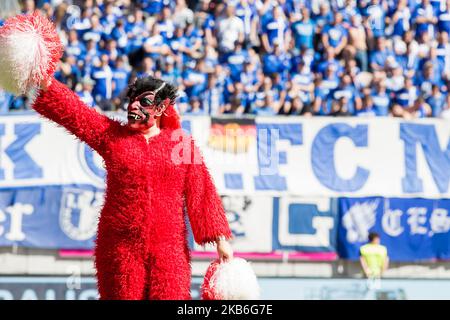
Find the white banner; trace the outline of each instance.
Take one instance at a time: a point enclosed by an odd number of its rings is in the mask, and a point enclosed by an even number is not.
[[[192,133],[202,151],[220,193],[224,195],[264,195],[281,196],[290,195],[310,197],[364,196],[450,198],[450,123],[439,119],[425,119],[418,121],[406,121],[390,118],[363,119],[357,118],[305,118],[301,117],[283,118],[268,118],[219,120],[206,117],[184,117],[183,128]],[[14,187],[85,184],[103,188],[104,170],[101,158],[61,128],[35,115],[1,117],[0,122],[0,188]]]
[[[222,194],[245,194],[296,195],[310,197],[323,196],[327,197],[344,196],[358,197],[367,196],[450,198],[450,122],[439,119],[429,119],[409,122],[391,118],[362,119],[358,118],[296,118],[257,118],[253,130],[247,125],[247,137],[235,136],[236,131],[231,124],[223,126],[225,136],[222,151],[217,146],[217,130],[207,131],[209,119],[189,119],[192,131],[203,151],[209,167]],[[237,145],[238,151],[233,150],[233,143]]]

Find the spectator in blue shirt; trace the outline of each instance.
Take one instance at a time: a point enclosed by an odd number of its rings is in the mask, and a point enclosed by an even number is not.
[[[443,65],[443,70],[450,70],[450,59],[448,58],[450,50],[449,35],[447,32],[440,32],[438,36],[438,42],[436,50],[437,56],[437,57],[440,61],[441,65]],[[450,78],[448,75],[447,74],[447,78]]]
[[[377,115],[375,109],[374,110],[374,105],[372,97],[369,95],[364,95],[362,99],[362,105],[361,109],[356,111],[355,114],[356,116],[361,117],[374,117]]]
[[[272,15],[270,19],[266,23],[262,25],[262,33],[261,38],[264,50],[267,52],[274,52],[274,44],[277,43],[283,51],[287,48],[287,41],[286,34],[288,29],[288,25],[286,19],[282,10],[280,6],[274,6],[272,9]]]
[[[141,64],[140,69],[137,73],[137,77],[154,76],[154,73],[156,68],[154,62],[150,57],[147,57],[143,59]]]
[[[316,27],[316,33],[321,34],[323,30],[324,27],[330,23],[333,19],[333,13],[331,12],[329,3],[324,1],[320,3],[319,8],[319,13],[312,16],[312,19]]]
[[[258,36],[257,31],[258,14],[256,10],[255,4],[247,0],[239,0],[236,6],[236,16],[242,20],[244,27],[244,33],[245,41],[249,43],[253,42]]]
[[[314,23],[310,20],[310,11],[306,8],[302,8],[301,13],[302,11],[302,16],[301,20],[294,22],[291,27],[291,31],[293,35],[295,43],[295,47],[298,49],[304,48],[313,49],[313,42],[315,34],[315,27]]]
[[[410,30],[411,26],[410,24],[411,14],[410,10],[407,5],[408,4],[407,0],[398,0],[398,3],[392,16],[391,24],[393,25],[393,30],[392,35],[402,37],[406,31]]]
[[[415,104],[417,99],[418,99],[419,95],[418,89],[414,85],[412,80],[410,77],[406,77],[404,81],[404,88],[396,92],[395,93],[394,103],[392,110],[392,114],[397,117],[411,118],[412,109]]]
[[[78,39],[78,33],[74,30],[70,30],[69,33],[68,43],[65,48],[65,54],[73,56],[77,58],[77,59],[81,59],[85,54],[86,50],[86,48],[85,44]]]
[[[328,97],[330,90],[322,85],[322,77],[319,73],[314,80],[314,96],[312,108],[314,115],[329,115],[331,108],[331,99],[328,99]]]
[[[426,100],[426,102],[430,105],[432,112],[432,116],[435,117],[439,117],[444,108],[446,100],[446,96],[441,92],[439,86],[434,84],[432,86],[431,94]]]
[[[172,13],[170,7],[166,6],[165,5],[159,15],[158,22],[155,22],[158,24],[158,28],[160,32],[166,43],[167,43],[168,39],[172,39],[174,35],[175,27],[175,26],[172,19]]]
[[[156,60],[162,55],[166,55],[170,52],[170,48],[165,42],[165,40],[159,31],[159,25],[155,23],[152,27],[150,36],[145,41],[143,45],[143,49],[145,53],[144,56],[149,57]]]
[[[160,13],[163,7],[163,0],[141,0],[142,4],[141,4],[144,11],[150,15],[155,15]]]
[[[196,64],[194,69],[189,69],[191,68],[186,69],[182,75],[183,79],[183,83],[186,89],[185,90],[188,97],[198,96],[205,90],[207,83],[207,75],[203,71],[203,66],[204,62],[201,60],[197,60]]]
[[[115,60],[115,65],[113,69],[113,78],[114,86],[113,95],[114,97],[118,97],[124,95],[129,83],[129,81],[131,74],[130,70],[127,68],[125,62],[126,62],[125,58],[126,57],[120,56]]]
[[[278,106],[278,102],[275,100],[273,95],[268,92],[265,92],[263,99],[257,101],[255,107],[253,111],[255,115],[262,116],[273,116],[277,114],[278,112],[279,107]]]
[[[101,59],[100,66],[94,67],[91,73],[91,78],[95,81],[95,85],[93,90],[93,94],[97,104],[99,104],[101,107],[105,106],[107,100],[111,99],[112,95],[112,90],[113,72],[109,64],[109,58],[107,54],[102,54]]]
[[[377,116],[388,116],[390,107],[391,101],[390,97],[386,90],[386,87],[383,81],[376,81],[374,85],[374,88],[371,94],[373,105],[374,110]]]
[[[175,85],[179,85],[181,79],[181,75],[179,69],[175,64],[175,60],[171,57],[167,57],[164,62],[162,69],[162,73],[161,77],[163,80]]]
[[[244,50],[242,48],[242,44],[238,43],[235,44],[235,48],[234,52],[230,53],[227,58],[227,64],[230,70],[231,79],[234,81],[239,81],[240,79],[240,75],[243,71],[244,63],[249,57],[248,58],[248,53]]]
[[[441,9],[441,10],[438,15],[438,28],[440,32],[445,32],[448,34],[450,34],[450,1],[448,0],[447,1],[445,8],[446,7],[445,9]]]
[[[407,110],[411,115],[412,118],[421,118],[430,117],[432,113],[431,107],[430,106],[425,100],[423,96],[419,96],[417,100],[415,102],[411,110]]]
[[[343,67],[342,67],[337,59],[335,59],[335,52],[333,48],[329,46],[326,50],[325,56],[325,60],[318,63],[317,68],[316,66],[316,71],[321,74],[324,75],[329,67],[331,66],[334,68],[332,69],[336,74],[336,75],[340,74],[343,70]]]
[[[416,9],[413,13],[413,20],[416,25],[416,34],[420,34],[426,32],[430,36],[434,36],[434,25],[438,23],[438,20],[434,13],[434,9],[429,0],[422,0],[422,2]]]
[[[92,40],[96,42],[97,43],[99,43],[102,38],[104,30],[100,22],[98,15],[94,14],[90,17],[90,22],[91,26],[83,35],[83,40],[85,41]]]
[[[190,99],[190,107],[186,112],[186,114],[191,115],[205,115],[207,114],[203,108],[201,101],[198,96],[192,96]]]
[[[342,97],[346,97],[347,107],[347,111],[351,114],[355,114],[357,110],[361,109],[361,97],[352,83],[351,77],[348,75],[344,75],[341,79],[338,87],[334,90],[332,94],[332,98],[337,101]]]
[[[334,48],[335,55],[339,55],[344,48],[347,44],[348,38],[348,33],[346,29],[342,25],[343,20],[341,12],[336,12],[333,21],[331,25],[326,25],[323,30],[322,35],[322,39],[325,50],[329,47]]]
[[[314,92],[314,78],[308,66],[305,65],[302,61],[298,66],[298,71],[291,75],[291,83],[290,96],[294,96],[294,94],[299,97],[303,104],[310,104],[312,101],[312,96]]]
[[[111,38],[107,40],[105,45],[105,49],[101,51],[101,54],[105,54],[108,55],[109,59],[111,62],[116,60],[119,55],[120,57],[121,53],[117,48],[117,42],[113,39]]]
[[[107,3],[105,6],[105,11],[100,20],[101,26],[102,24],[103,29],[106,34],[110,34],[113,29],[115,26],[118,19],[118,17],[114,11],[114,7],[113,3]],[[119,9],[118,11],[119,15],[121,12]]]
[[[433,71],[438,67],[429,61],[424,64],[422,73],[418,75],[416,81],[416,85],[420,90],[423,96],[427,99],[431,94],[432,90],[432,86],[435,85],[441,88],[442,84],[441,77],[436,75],[437,74]]]
[[[95,84],[95,81],[88,77],[84,77],[81,82],[82,87],[80,91],[76,91],[77,94],[80,98],[80,100],[90,107],[94,107],[95,106],[95,102],[94,98],[92,94],[93,88]]]
[[[384,37],[385,35],[386,18],[386,14],[388,10],[386,3],[379,0],[372,0],[370,5],[363,12],[366,16],[365,23],[369,32],[369,38],[375,38]]]
[[[370,58],[371,62],[370,65],[373,71],[383,71],[386,66],[386,61],[387,61],[389,57],[391,57],[395,58],[393,51],[392,51],[386,47],[386,42],[384,37],[380,37],[376,39],[376,50],[371,53]]]
[[[117,45],[117,46],[122,54],[130,52],[129,51],[128,36],[126,30],[125,23],[123,19],[119,19],[114,27],[111,32],[111,38],[116,41]]]
[[[275,41],[274,45],[274,49],[272,53],[268,53],[264,55],[263,60],[263,70],[266,75],[274,73],[280,73],[284,76],[289,69],[289,61],[286,55],[281,49],[277,41]]]
[[[212,116],[216,116],[220,114],[222,106],[225,104],[223,92],[223,88],[219,85],[217,81],[217,76],[213,72],[208,75],[208,82],[206,90],[201,93],[200,97],[206,113]]]

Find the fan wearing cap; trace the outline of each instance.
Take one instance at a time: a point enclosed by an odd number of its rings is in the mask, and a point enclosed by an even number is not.
[[[190,257],[187,238],[186,213],[189,219],[195,241],[200,244],[216,243],[220,260],[225,261],[232,259],[233,252],[227,240],[231,238],[231,233],[220,198],[198,148],[192,139],[182,131],[178,114],[174,107],[177,91],[171,84],[152,77],[138,78],[128,89],[128,122],[124,124],[115,121],[84,105],[72,91],[53,78],[41,84],[41,88],[33,108],[47,118],[61,125],[95,150],[103,157],[107,173],[104,205],[99,220],[95,251],[95,261],[100,299],[189,299],[191,278]]]

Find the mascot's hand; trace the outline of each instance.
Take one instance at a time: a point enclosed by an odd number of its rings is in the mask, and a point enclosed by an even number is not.
[[[233,251],[229,242],[225,240],[218,240],[217,243],[217,251],[221,262],[227,262],[232,260],[233,258]]]

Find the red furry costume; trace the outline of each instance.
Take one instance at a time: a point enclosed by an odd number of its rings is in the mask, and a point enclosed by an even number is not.
[[[172,149],[180,143],[170,138],[173,130],[181,130],[178,116],[172,105],[166,110],[166,114],[162,115],[160,124],[161,132],[147,141],[144,136],[84,105],[72,91],[54,79],[47,91],[40,93],[34,105],[36,111],[64,127],[95,150],[103,157],[107,172],[105,202],[100,217],[95,252],[95,263],[98,281],[98,287],[101,299],[190,299],[191,273],[186,224],[183,208],[186,206],[195,241],[200,244],[212,242],[220,235],[230,238],[231,234],[219,196],[203,160],[200,164],[190,163],[175,164],[171,158]],[[191,141],[191,158],[200,151]]]

